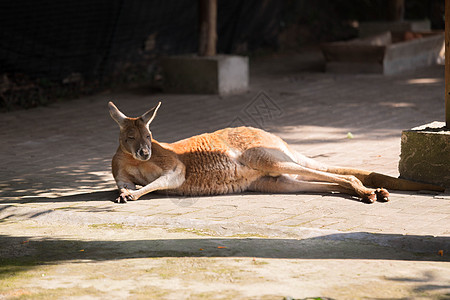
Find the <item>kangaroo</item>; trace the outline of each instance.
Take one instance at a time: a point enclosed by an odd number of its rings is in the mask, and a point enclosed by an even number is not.
[[[414,182],[377,173],[354,169],[329,166],[314,160],[292,150],[287,143],[277,136],[257,128],[247,127],[228,128],[195,136],[172,143],[161,143],[153,139],[149,126],[154,119],[161,103],[137,118],[131,118],[122,113],[113,103],[109,101],[109,111],[111,116],[120,126],[119,146],[112,160],[112,172],[120,192],[115,202],[120,203],[138,199],[145,194],[155,191],[164,191],[168,194],[194,196],[236,193],[248,191],[267,193],[288,193],[311,192],[325,193],[338,192],[359,197],[363,202],[389,201],[389,193],[386,188],[398,190],[421,190],[444,191],[441,187],[428,184]]]

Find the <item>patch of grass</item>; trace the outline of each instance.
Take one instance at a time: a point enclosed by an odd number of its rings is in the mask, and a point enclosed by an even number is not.
[[[162,299],[166,297],[171,291],[159,288],[155,286],[143,286],[129,292],[132,294],[132,299],[147,299],[151,296],[152,299]]]
[[[50,288],[46,289],[44,284],[32,284],[36,282],[45,282],[48,277],[50,281],[54,274],[54,269],[55,265],[49,264],[44,264],[31,258],[23,258],[19,259],[0,259],[0,299],[65,299],[73,297],[77,298],[85,296],[89,296],[99,298],[104,298],[106,294],[98,290],[94,287],[78,287]],[[89,280],[94,279],[101,278],[103,274],[98,274],[97,276],[93,275],[88,278]],[[30,283],[32,287],[28,286]]]
[[[170,233],[189,233],[194,234],[200,236],[215,236],[219,235],[215,232],[210,230],[202,230],[191,228],[172,228],[167,230]]]
[[[178,278],[184,281],[224,282],[238,282],[244,279],[248,280],[249,278],[253,278],[251,272],[244,270],[239,267],[234,267],[216,263],[216,261],[209,258],[209,259],[178,258],[176,259],[166,259],[158,266],[146,269],[145,272],[150,273],[163,279],[170,280],[168,279]]]
[[[97,273],[90,274],[86,279],[87,280],[94,280],[101,279],[110,278],[104,274],[100,273],[97,272]]]
[[[62,299],[66,298],[71,297],[79,298],[83,296],[97,297],[106,296],[106,293],[100,291],[93,287],[85,288],[73,287],[75,288],[64,288],[44,289],[40,288],[32,292],[28,291],[19,297],[14,299]]]
[[[98,229],[110,228],[111,229],[124,229],[125,227],[125,225],[117,223],[103,223],[101,224],[94,224],[88,225],[89,228]]]
[[[3,274],[0,277],[0,292],[10,288],[13,287],[20,287],[20,284],[17,284],[20,280],[25,279],[30,279],[34,276],[26,272],[30,270],[25,267],[11,267],[6,269],[2,270]]]
[[[247,233],[243,234],[235,234],[229,237],[238,238],[269,238],[268,236],[256,233]]]
[[[192,300],[215,299],[242,299],[242,296],[239,292],[231,290],[227,290],[229,291],[206,292],[193,294],[187,299]]]
[[[70,206],[64,206],[66,207],[61,207],[53,208],[53,210],[67,210],[74,209],[74,207]]]
[[[34,268],[34,267],[39,266],[37,262],[27,259],[23,259],[19,260],[15,259],[1,258],[0,261],[0,287],[7,281],[19,276],[19,274]]]
[[[2,296],[6,298],[12,297],[20,299],[27,297],[32,294],[23,288],[23,283],[28,282],[41,274],[45,274],[48,269],[48,265],[43,265],[36,261],[29,258],[13,259],[6,259],[2,258],[0,261],[0,299],[3,299]]]
[[[220,290],[222,291],[213,292],[209,292],[197,293],[190,295],[189,300],[194,300],[215,299],[241,299],[246,300],[257,299],[264,300],[283,299],[279,296],[275,295],[268,295],[253,297],[244,297],[240,292],[233,290],[226,290],[224,291]]]
[[[252,264],[255,265],[265,265],[269,264],[267,261],[257,260],[256,259],[252,261]]]

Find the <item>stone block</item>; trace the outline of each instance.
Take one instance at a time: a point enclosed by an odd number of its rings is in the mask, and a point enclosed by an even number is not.
[[[377,34],[387,31],[395,32],[414,31],[431,31],[431,24],[429,20],[407,20],[403,21],[393,22],[385,21],[363,22],[359,23],[359,37],[366,37]]]
[[[162,65],[164,77],[164,82],[163,87],[165,92],[178,93],[205,94],[218,94],[222,95],[242,92],[248,90],[249,80],[249,64],[248,57],[229,55],[218,55],[210,57],[201,57],[194,55],[177,56],[167,57],[162,60]]]
[[[323,44],[321,47],[326,63],[326,72],[349,73],[379,73],[389,75],[420,67],[432,65],[437,63],[444,44],[444,34],[440,32],[392,32],[389,31],[379,35],[347,41],[342,41]]]
[[[411,180],[435,184],[447,187],[450,187],[450,130],[445,127],[445,122],[434,122],[408,130],[402,131],[401,146],[401,152],[399,166],[400,177]]]

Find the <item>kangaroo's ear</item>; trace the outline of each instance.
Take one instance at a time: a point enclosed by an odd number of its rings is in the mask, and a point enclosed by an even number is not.
[[[155,117],[158,110],[161,104],[161,102],[159,102],[158,105],[151,109],[145,113],[140,117],[144,122],[148,127],[151,122],[152,122]]]
[[[124,123],[124,120],[128,118],[111,102],[109,102],[108,105],[110,114],[112,118],[113,119],[117,122],[120,127],[122,127]]]

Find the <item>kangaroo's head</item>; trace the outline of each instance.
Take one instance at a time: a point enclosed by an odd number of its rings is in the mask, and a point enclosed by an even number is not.
[[[152,135],[149,126],[155,117],[158,110],[161,104],[161,102],[156,106],[139,117],[137,118],[131,118],[122,113],[112,102],[108,102],[109,110],[111,116],[118,124],[120,128],[120,135],[119,140],[121,149],[125,152],[130,154],[137,160],[145,161],[150,159],[151,155],[151,147]]]

